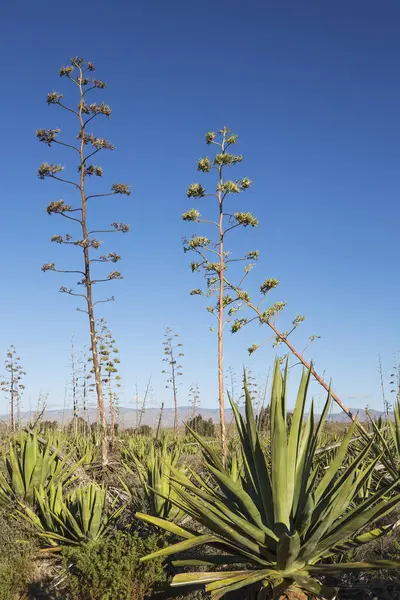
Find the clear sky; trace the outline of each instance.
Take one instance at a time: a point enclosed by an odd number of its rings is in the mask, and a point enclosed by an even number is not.
[[[252,275],[250,292],[266,277],[276,277],[282,282],[273,299],[289,303],[278,324],[283,328],[299,312],[308,317],[292,341],[302,349],[309,334],[322,335],[309,352],[345,402],[354,407],[381,407],[376,355],[381,352],[386,376],[391,370],[393,353],[399,350],[399,286],[400,48],[400,3],[396,0],[321,0],[240,1],[104,2],[30,2],[17,0],[1,8],[2,86],[0,105],[3,138],[0,186],[2,220],[0,244],[2,290],[0,294],[1,353],[13,342],[21,355],[27,372],[24,406],[35,406],[40,389],[49,394],[49,407],[62,406],[68,369],[71,336],[81,348],[86,341],[86,315],[75,311],[76,301],[56,291],[71,280],[39,270],[44,261],[76,267],[75,253],[50,244],[50,235],[67,231],[59,217],[45,214],[46,203],[59,198],[72,202],[69,189],[37,178],[36,171],[41,161],[64,162],[71,173],[75,167],[67,155],[36,142],[35,129],[60,126],[71,135],[70,120],[45,102],[47,92],[57,89],[71,101],[73,92],[57,71],[74,54],[96,62],[98,78],[108,82],[108,88],[98,95],[113,107],[112,119],[96,125],[96,133],[111,138],[118,150],[101,158],[106,186],[115,181],[132,184],[132,195],[98,201],[94,222],[128,221],[133,229],[128,236],[115,237],[106,249],[121,252],[124,280],[111,284],[107,291],[116,295],[116,302],[101,308],[120,347],[125,406],[131,404],[136,378],[142,389],[151,372],[156,400],[170,402],[161,371],[163,330],[168,325],[180,334],[185,354],[180,403],[187,404],[186,391],[192,382],[199,380],[203,406],[216,406],[216,338],[208,330],[211,323],[202,299],[189,297],[189,290],[198,285],[182,250],[181,237],[195,232],[209,233],[181,222],[179,215],[193,205],[185,196],[186,187],[198,178],[195,161],[205,153],[204,132],[226,125],[239,134],[238,150],[245,158],[237,173],[252,178],[253,188],[238,200],[238,210],[251,210],[260,220],[259,229],[232,237],[232,250],[259,248],[262,257]],[[269,344],[249,359],[246,350],[250,343],[265,340],[269,333],[256,326],[227,339],[225,364],[239,371],[244,363],[264,379],[275,353]],[[7,410],[3,398],[0,412]]]

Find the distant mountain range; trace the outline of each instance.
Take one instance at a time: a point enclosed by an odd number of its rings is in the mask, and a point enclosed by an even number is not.
[[[55,421],[61,423],[67,424],[72,420],[73,414],[72,409],[57,409],[45,411],[41,420]],[[121,406],[120,411],[121,418],[120,419],[122,428],[135,427],[137,422],[136,409]],[[160,413],[160,408],[148,408],[142,418],[141,423],[151,426],[157,426]],[[219,421],[219,408],[201,408],[198,412],[206,420],[210,418],[217,424]],[[174,423],[174,410],[171,408],[164,408],[163,412],[162,423],[163,427],[172,427]],[[179,421],[183,422],[189,419],[192,413],[192,408],[188,406],[179,407]],[[327,420],[331,422],[346,422],[350,418],[343,412],[328,415]],[[360,422],[369,420],[368,419],[365,409],[351,408],[352,415],[357,415]],[[385,416],[385,412],[371,409],[369,412],[372,418],[377,419]],[[20,416],[23,422],[27,422],[36,416],[33,411],[24,413]],[[89,418],[93,423],[96,419],[96,409],[90,407],[89,412]],[[233,418],[231,409],[226,409],[226,418],[229,423]],[[8,415],[1,415],[0,421],[8,422]]]

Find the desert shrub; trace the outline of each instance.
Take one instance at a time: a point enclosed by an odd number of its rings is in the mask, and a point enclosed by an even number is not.
[[[137,435],[141,435],[147,437],[151,437],[153,434],[153,430],[149,425],[145,424],[134,430]]]
[[[204,437],[215,437],[215,425],[211,417],[207,420],[203,419],[202,415],[200,414],[195,417],[188,420],[187,425],[196,432],[200,435]]]
[[[36,551],[36,544],[30,532],[24,524],[10,517],[3,513],[0,513],[0,600],[12,600],[19,597],[27,591],[27,587],[33,576],[35,568],[34,559]]]
[[[139,564],[140,558],[150,551],[156,550],[160,543],[160,537],[154,534],[142,539],[137,532],[130,534],[117,532],[112,538],[102,540],[98,543],[88,544],[84,547],[78,548],[67,548],[62,551],[64,565],[68,572],[66,583],[67,588],[65,596],[69,600],[142,600],[156,587],[162,585],[166,578],[161,560],[153,563]]]

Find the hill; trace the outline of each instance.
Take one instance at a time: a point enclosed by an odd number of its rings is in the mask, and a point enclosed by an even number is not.
[[[49,410],[44,412],[42,419],[67,424],[73,419],[73,413],[71,409],[63,410],[58,409],[54,410]],[[137,422],[136,409],[125,407],[120,407],[121,421],[122,428],[135,427]],[[151,426],[156,426],[158,422],[160,412],[160,408],[148,408],[142,419],[141,423]],[[206,419],[211,418],[215,423],[219,423],[219,409],[215,408],[201,408],[198,412]],[[164,408],[162,422],[163,427],[172,427],[174,422],[174,410],[171,408]],[[329,414],[327,420],[331,422],[346,422],[350,418],[343,412],[339,412]],[[184,422],[189,419],[192,413],[192,408],[188,406],[179,407],[179,421]],[[358,417],[360,422],[366,422],[368,419],[365,409],[351,408],[351,412]],[[34,411],[21,414],[21,421],[25,423],[34,418]],[[374,419],[385,416],[385,412],[371,409],[369,412]],[[92,407],[89,411],[89,418],[92,423],[96,420],[96,410]],[[229,423],[233,418],[232,411],[226,408],[226,418]],[[2,415],[0,418],[1,421],[7,422],[9,415]]]

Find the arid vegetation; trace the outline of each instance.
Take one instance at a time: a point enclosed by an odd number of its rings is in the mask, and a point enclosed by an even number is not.
[[[173,329],[166,327],[160,353],[166,400],[173,405],[173,424],[163,426],[164,397],[151,426],[144,421],[151,394],[151,376],[142,395],[137,388],[135,427],[125,428],[120,410],[120,352],[110,324],[100,314],[102,305],[115,297],[97,295],[98,285],[122,279],[119,270],[97,275],[98,269],[121,260],[117,251],[99,254],[103,234],[129,232],[129,225],[115,221],[101,228],[93,225],[98,197],[130,196],[130,186],[118,182],[104,192],[92,181],[103,176],[102,168],[93,162],[95,155],[115,149],[111,142],[90,131],[102,117],[110,117],[111,109],[105,102],[88,100],[95,93],[102,93],[107,84],[95,77],[95,64],[76,56],[59,72],[67,91],[48,93],[47,103],[71,115],[71,130],[62,134],[59,128],[37,130],[38,140],[50,147],[60,145],[70,151],[77,178],[63,177],[64,165],[45,161],[38,169],[38,177],[66,185],[75,200],[52,200],[46,212],[77,230],[53,235],[51,242],[79,250],[71,267],[48,262],[41,269],[77,278],[76,287],[62,285],[59,291],[84,302],[78,309],[87,315],[87,346],[79,349],[72,339],[70,367],[71,373],[72,421],[65,423],[46,421],[46,398],[41,396],[35,414],[24,420],[20,418],[25,372],[14,345],[7,350],[0,386],[9,407],[8,423],[2,423],[0,453],[0,600],[65,598],[71,600],[136,600],[169,598],[247,600],[399,598],[400,540],[398,533],[400,498],[400,411],[398,365],[393,368],[391,384],[395,398],[393,410],[385,395],[381,365],[379,361],[386,418],[359,423],[302,352],[297,349],[292,335],[306,318],[297,314],[286,331],[279,329],[277,320],[287,303],[273,298],[280,281],[274,277],[260,277],[259,298],[252,298],[246,287],[260,254],[255,248],[236,256],[230,247],[231,231],[260,225],[251,212],[236,209],[244,191],[250,200],[251,180],[240,172],[243,155],[230,152],[239,145],[238,136],[226,127],[206,133],[205,141],[212,155],[200,158],[197,168],[209,187],[198,181],[188,186],[186,197],[202,204],[202,209],[190,207],[181,217],[200,231],[184,239],[184,250],[195,255],[190,270],[203,276],[206,285],[191,290],[190,295],[207,297],[206,309],[216,324],[215,377],[219,417],[215,422],[204,414],[202,381],[193,380],[186,402],[191,408],[183,424],[179,410],[185,353],[190,352]],[[258,381],[248,369],[240,379],[224,363],[227,328],[237,334],[252,321],[271,331],[278,355],[265,380]],[[326,398],[318,415],[309,387],[315,380]],[[328,421],[333,403],[346,413],[347,422],[339,424]],[[250,356],[261,347],[262,341],[247,348]],[[288,375],[298,388],[289,392]],[[91,398],[95,399],[95,410],[89,411]],[[191,311],[199,310],[188,298]],[[310,335],[309,345],[319,336]]]

